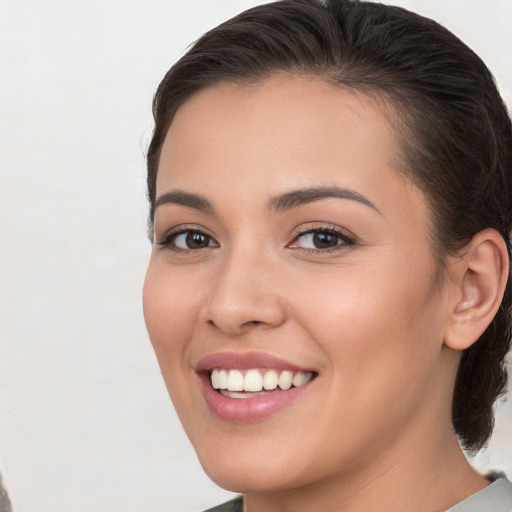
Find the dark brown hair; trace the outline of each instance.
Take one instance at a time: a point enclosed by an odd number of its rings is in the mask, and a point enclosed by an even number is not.
[[[314,75],[339,86],[381,95],[393,105],[399,125],[404,172],[420,187],[429,199],[433,217],[431,242],[439,263],[448,254],[456,254],[478,232],[488,227],[496,229],[506,241],[510,257],[510,236],[512,225],[512,128],[506,109],[489,71],[477,55],[450,32],[435,22],[404,9],[375,3],[344,0],[284,0],[250,9],[206,33],[191,48],[165,75],[155,95],[153,107],[155,126],[147,157],[148,173],[147,179],[151,227],[153,220],[158,166],[161,148],[176,111],[195,92],[224,81],[250,83],[280,72]],[[510,346],[512,286],[509,276],[502,305],[493,321],[478,341],[463,353],[453,394],[452,417],[455,429],[463,446],[473,452],[482,447],[493,431],[493,403],[505,390],[507,377],[504,359]]]

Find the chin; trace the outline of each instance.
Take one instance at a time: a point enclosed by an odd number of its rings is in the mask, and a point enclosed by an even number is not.
[[[211,480],[221,487],[227,490],[240,493],[281,491],[296,488],[310,483],[311,474],[318,472],[312,470],[311,465],[315,460],[308,451],[299,449],[301,442],[297,440],[293,441],[292,446],[287,445],[283,439],[273,439],[268,433],[266,436],[256,436],[252,438],[242,438],[234,436],[228,446],[210,441],[207,446],[194,446],[200,462],[205,472]],[[308,454],[311,463],[307,464]],[[216,439],[213,435],[210,439]]]
[[[210,479],[221,487],[229,491],[239,493],[280,491],[297,487],[297,483],[294,483],[294,477],[289,472],[289,468],[279,469],[268,464],[261,468],[261,464],[256,465],[252,465],[250,459],[244,463],[243,467],[236,467],[226,461],[208,466],[203,464],[203,468]]]

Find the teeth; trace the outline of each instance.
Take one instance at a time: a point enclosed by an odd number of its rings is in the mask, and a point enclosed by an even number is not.
[[[238,392],[246,392],[257,393],[260,395],[264,394],[264,390],[273,390],[278,387],[283,390],[289,390],[292,386],[298,387],[303,385],[312,379],[312,373],[300,371],[296,372],[285,370],[280,372],[275,370],[266,370],[263,375],[259,370],[255,369],[248,370],[244,376],[240,370],[214,369],[211,373],[211,383],[213,388],[230,392],[236,392],[229,395],[233,398],[241,398],[243,393],[235,393]]]
[[[293,386],[297,387],[301,386],[307,382],[311,377],[310,375],[309,378],[305,372],[297,372],[293,377],[292,382]]]
[[[276,389],[276,388],[278,384],[278,375],[276,371],[272,370],[266,372],[263,378],[263,388],[266,390],[271,390]]]
[[[228,374],[226,370],[220,370],[218,373],[219,377],[218,381],[219,385],[219,389],[227,389],[228,387]]]
[[[263,379],[261,374],[256,370],[249,370],[246,374],[244,380],[244,391],[256,392],[261,391],[263,386]]]
[[[292,372],[290,371],[283,371],[279,377],[279,387],[283,390],[287,390],[292,386],[293,376]]]
[[[253,393],[241,392],[235,392],[227,390],[220,390],[221,394],[225,396],[230,398],[245,399],[252,398],[255,396],[261,396],[265,394],[265,391]]]
[[[236,370],[230,370],[228,376],[227,389],[230,391],[244,391],[244,377],[240,371]]]
[[[219,378],[220,371],[213,371],[211,375],[211,383],[213,388],[216,389],[220,389]]]

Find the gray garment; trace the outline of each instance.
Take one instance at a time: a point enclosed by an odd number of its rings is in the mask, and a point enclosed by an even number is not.
[[[479,492],[467,498],[458,504],[445,512],[512,512],[512,485],[506,478],[498,478],[486,488]]]
[[[5,489],[4,490],[1,474],[0,476],[0,512],[12,512],[11,504],[9,498]]]
[[[239,496],[236,498],[228,502],[209,509],[203,512],[243,512],[243,497]]]
[[[512,512],[512,484],[504,478],[498,478],[486,488],[479,492],[467,498],[453,507],[444,512]],[[242,512],[243,508],[243,501],[241,497],[237,497],[236,499],[222,505],[209,509],[204,512]]]

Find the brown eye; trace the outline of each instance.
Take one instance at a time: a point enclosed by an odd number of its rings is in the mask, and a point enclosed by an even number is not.
[[[202,233],[189,231],[185,235],[185,242],[186,248],[191,249],[198,249],[210,246],[210,240],[211,240],[209,236]]]
[[[305,231],[297,236],[289,247],[296,249],[302,249],[308,251],[327,251],[335,249],[340,249],[344,247],[353,245],[356,241],[342,232],[337,230],[324,228],[322,229],[316,229]]]
[[[315,247],[319,249],[330,248],[334,247],[338,245],[340,241],[338,236],[334,234],[325,232],[314,232],[312,238],[312,242]]]
[[[183,230],[183,231],[171,234],[163,239],[159,244],[166,247],[180,251],[186,251],[197,250],[212,247],[216,247],[219,245],[209,235],[200,231],[192,230]]]

